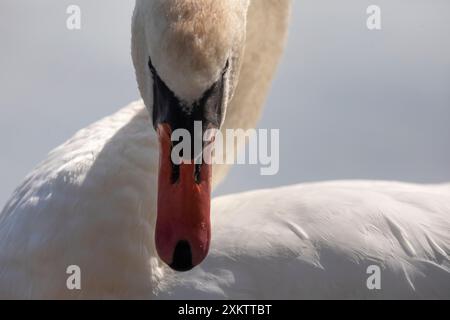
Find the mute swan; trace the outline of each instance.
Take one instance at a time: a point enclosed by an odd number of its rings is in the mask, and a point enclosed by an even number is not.
[[[160,117],[153,109],[153,77],[188,100],[203,95],[203,90],[224,74],[224,66],[228,66],[228,88],[223,90],[223,114],[216,114],[223,122],[222,128],[246,128],[254,126],[282,49],[290,1],[251,1],[137,0],[133,23],[133,56],[139,85],[143,99],[80,131],[71,139],[50,153],[47,159],[32,172],[15,192],[0,216],[0,298],[7,298],[390,298],[449,297],[449,237],[450,186],[422,186],[388,182],[330,182],[259,191],[214,199],[212,203],[213,240],[210,254],[203,263],[188,273],[175,272],[165,265],[170,263],[174,269],[189,269],[181,262],[174,264],[172,260],[177,244],[163,241],[160,248],[153,240],[156,222],[160,134],[156,134],[150,124]],[[225,63],[221,48],[213,48],[217,56],[206,65],[190,60],[202,56],[201,40],[195,47],[190,38],[199,30],[211,32],[201,39],[237,44],[233,58]],[[368,290],[366,270],[371,264],[381,267],[381,290]],[[81,268],[81,290],[68,290],[66,269],[72,264]],[[188,25],[191,15],[206,23],[210,17],[221,17],[224,13],[231,20],[212,28]],[[204,258],[209,240],[207,235],[197,246],[206,250],[192,254],[192,264],[197,264]],[[226,174],[227,166],[213,167],[213,184],[217,184]],[[167,22],[157,16],[176,20],[169,36],[161,32]],[[245,46],[243,32],[234,35],[229,24],[246,26]],[[175,56],[162,56],[155,42]],[[200,212],[208,205],[208,199],[200,199]],[[170,102],[177,101],[176,96],[167,92]],[[179,227],[178,232],[197,232]],[[181,42],[179,51],[172,48]],[[213,19],[208,27],[218,23]],[[208,211],[201,218],[207,220]]]

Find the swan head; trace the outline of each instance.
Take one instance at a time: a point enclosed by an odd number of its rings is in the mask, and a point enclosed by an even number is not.
[[[171,136],[176,129],[183,129],[190,133],[192,147],[199,135],[195,131],[196,123],[201,122],[201,149],[210,143],[203,141],[203,133],[210,129],[220,129],[226,116],[226,110],[236,88],[241,59],[244,49],[248,0],[137,0],[133,20],[132,54],[139,88],[144,102],[150,113],[153,125],[158,134],[160,143],[160,162],[158,186],[158,208],[155,235],[155,244],[159,257],[167,264],[177,271],[186,271],[201,263],[207,255],[211,236],[210,217],[210,201],[212,170],[209,164],[184,161],[180,164],[174,164],[170,154],[174,146]],[[192,159],[197,158],[193,149]]]

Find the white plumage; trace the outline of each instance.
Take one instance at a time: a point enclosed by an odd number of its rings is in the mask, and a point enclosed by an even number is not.
[[[155,251],[154,232],[156,209],[158,162],[158,141],[149,117],[153,99],[151,75],[147,65],[150,49],[159,47],[145,38],[159,35],[146,25],[152,15],[167,4],[169,12],[197,12],[195,0],[138,1],[133,27],[133,56],[142,95],[147,105],[139,101],[80,131],[71,139],[50,153],[47,159],[32,172],[15,192],[0,215],[0,298],[139,298],[150,299],[181,298],[288,299],[311,298],[450,298],[450,185],[422,185],[365,181],[316,183],[247,193],[213,199],[212,248],[205,262],[190,272],[177,274],[160,261]],[[205,1],[204,11],[211,7],[234,16],[246,16],[245,56],[239,56],[244,47],[237,48],[232,60],[234,68],[230,76],[230,99],[223,128],[249,128],[254,126],[282,51],[289,12],[289,0],[251,1],[246,13],[248,1],[223,2],[221,7],[215,1]],[[69,290],[66,285],[67,269],[71,264],[81,267],[81,290]],[[373,264],[381,269],[381,290],[369,290],[367,268]],[[175,67],[168,60],[161,68],[168,79],[181,86],[171,75]],[[200,70],[215,70],[215,54],[200,62],[208,67]],[[215,184],[225,176],[227,167],[214,167]],[[194,29],[177,28],[173,36],[195,36]],[[234,30],[236,39],[243,39],[244,30]],[[225,35],[217,28],[218,39]],[[178,91],[190,91],[188,86]]]
[[[154,221],[157,151],[155,134],[148,124],[150,116],[140,101],[82,130],[66,143],[52,152],[46,161],[27,177],[22,186],[17,190],[0,216],[0,296],[24,298],[230,298],[244,299],[249,298],[450,298],[450,185],[418,185],[393,182],[350,181],[317,183],[252,192],[218,198],[213,201],[213,241],[210,255],[201,266],[188,273],[177,273],[160,263],[154,251],[152,234]],[[82,291],[69,291],[66,286],[66,267],[75,264],[82,269]],[[367,269],[371,264],[381,268],[381,290],[368,290],[366,283],[368,278]]]

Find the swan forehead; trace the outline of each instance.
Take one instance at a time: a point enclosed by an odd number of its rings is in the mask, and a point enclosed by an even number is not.
[[[218,80],[235,45],[243,42],[245,27],[245,0],[155,0],[149,12],[151,16],[147,18],[147,27],[146,31],[148,40],[149,50],[153,62],[160,76],[173,91],[181,98],[187,100],[194,100],[202,95],[214,82]]]

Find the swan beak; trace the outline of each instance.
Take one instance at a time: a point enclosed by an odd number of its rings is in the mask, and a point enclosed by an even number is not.
[[[171,158],[172,143],[171,138],[172,129],[168,123],[157,125],[160,147],[159,177],[158,184],[158,203],[155,242],[157,251],[160,258],[175,271],[188,271],[201,263],[208,254],[211,236],[210,215],[211,185],[212,167],[205,163],[201,165],[183,163],[178,166],[173,165]],[[173,178],[176,172],[176,179]]]

